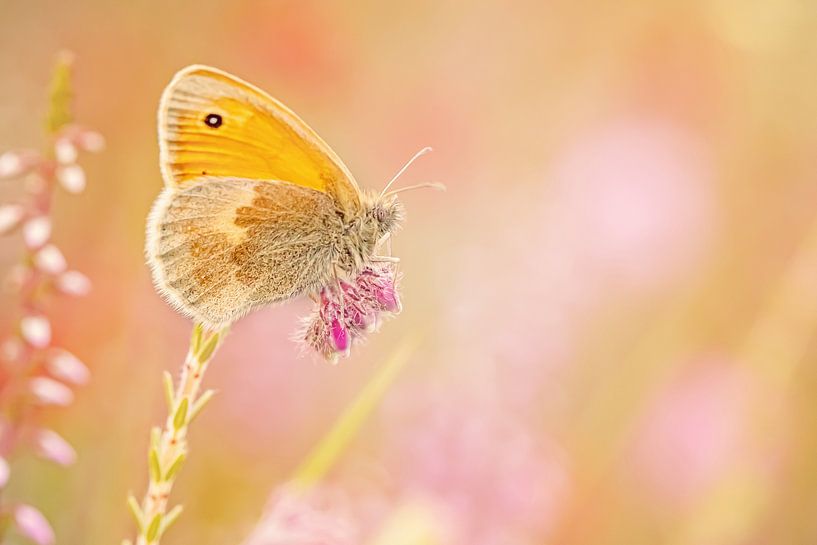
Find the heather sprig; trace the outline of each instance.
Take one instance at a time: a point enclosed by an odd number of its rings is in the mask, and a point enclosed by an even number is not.
[[[70,352],[52,343],[52,324],[48,316],[49,302],[55,295],[82,296],[89,292],[92,284],[85,275],[69,268],[66,258],[51,238],[53,229],[52,212],[54,197],[58,187],[72,194],[81,193],[86,183],[84,171],[77,161],[80,151],[99,151],[105,146],[101,134],[74,123],[71,107],[73,92],[71,86],[72,56],[65,52],[59,56],[53,73],[46,126],[48,143],[46,150],[18,149],[0,154],[0,180],[17,185],[20,195],[15,201],[0,204],[0,236],[20,233],[24,250],[18,264],[12,267],[5,279],[5,287],[17,295],[19,302],[13,319],[14,329],[0,344],[0,493],[4,489],[11,475],[9,461],[11,457],[33,454],[63,466],[74,463],[76,454],[72,446],[55,431],[38,427],[37,416],[44,407],[69,406],[75,397],[72,388],[85,383],[90,376],[86,365]],[[5,536],[5,529],[12,525],[22,535],[39,545],[49,545],[55,541],[54,533],[45,517],[33,506],[4,498],[0,505],[0,542]]]
[[[178,382],[174,384],[173,377],[166,371],[164,375],[164,386],[168,412],[164,428],[154,427],[151,433],[148,455],[149,483],[148,489],[140,503],[132,494],[128,498],[128,505],[137,525],[136,545],[157,545],[166,531],[177,519],[183,510],[180,504],[168,510],[168,501],[174,482],[188,455],[187,440],[188,427],[214,395],[214,390],[200,391],[203,378],[209,364],[228,332],[227,328],[214,332],[205,330],[201,325],[196,325],[193,330],[187,355],[183,364]],[[131,545],[133,541],[125,540],[122,545]]]

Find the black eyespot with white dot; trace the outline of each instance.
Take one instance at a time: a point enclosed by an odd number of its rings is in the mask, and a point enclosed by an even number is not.
[[[217,128],[221,126],[223,121],[221,115],[211,113],[206,116],[204,123],[208,126],[212,128]]]

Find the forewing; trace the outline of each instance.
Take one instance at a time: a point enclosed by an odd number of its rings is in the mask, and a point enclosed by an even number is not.
[[[234,321],[255,307],[286,299],[317,289],[331,269],[331,238],[339,231],[337,214],[332,201],[326,194],[286,182],[230,178],[207,178],[180,190],[166,188],[155,204],[148,223],[147,251],[155,282],[166,299],[186,315],[211,327],[217,327]]]
[[[256,180],[283,180],[330,195],[342,210],[352,213],[360,208],[359,189],[350,172],[334,152],[303,120],[281,103],[257,88],[225,72],[209,67],[194,65],[179,71],[164,91],[159,108],[159,137],[162,173],[168,186],[183,188],[199,182],[203,176],[229,177]]]

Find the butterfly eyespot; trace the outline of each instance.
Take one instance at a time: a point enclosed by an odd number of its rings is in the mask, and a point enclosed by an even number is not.
[[[208,114],[204,120],[205,124],[212,128],[219,128],[222,124],[222,117],[217,114]]]

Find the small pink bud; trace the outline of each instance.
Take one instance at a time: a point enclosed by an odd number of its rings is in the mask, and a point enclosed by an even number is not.
[[[73,142],[67,138],[59,138],[55,144],[55,155],[58,162],[62,164],[69,164],[73,163],[77,160],[78,152]]]
[[[10,466],[5,458],[0,457],[0,489],[5,488],[9,480],[10,476]]]
[[[31,279],[32,271],[30,267],[21,264],[17,264],[10,269],[3,281],[3,288],[11,292],[20,291],[26,283]]]
[[[49,523],[40,511],[30,505],[20,504],[14,510],[14,522],[16,527],[20,534],[38,545],[53,545],[55,542],[55,534]]]
[[[11,337],[3,341],[0,345],[0,359],[9,363],[17,363],[23,356],[25,347],[23,343],[17,336]]]
[[[59,276],[56,280],[56,285],[58,290],[66,295],[79,296],[85,296],[91,291],[91,283],[87,276],[77,271],[67,271]]]
[[[20,321],[20,329],[22,337],[30,345],[36,348],[44,348],[50,343],[51,337],[51,330],[50,323],[46,317],[39,315],[24,316]]]
[[[80,193],[85,189],[86,183],[85,173],[80,165],[74,164],[58,167],[56,175],[58,180],[65,190],[71,193],[76,194]]]
[[[23,239],[28,248],[34,249],[39,248],[47,242],[51,235],[51,220],[46,216],[37,216],[27,221],[23,226]]]
[[[72,465],[76,460],[76,452],[73,447],[58,434],[50,430],[40,430],[35,437],[35,442],[37,454],[43,458],[64,466]]]
[[[98,132],[91,130],[85,129],[80,131],[77,137],[77,143],[83,150],[91,152],[98,152],[103,150],[105,146],[105,138]]]
[[[67,263],[61,251],[53,244],[48,244],[38,251],[34,257],[34,262],[37,268],[42,271],[49,274],[55,275],[64,271],[67,266]]]
[[[0,155],[0,178],[12,178],[20,175],[24,173],[26,169],[26,162],[19,152],[8,151]]]
[[[52,405],[65,406],[70,405],[74,398],[73,393],[70,388],[55,380],[47,377],[37,377],[30,380],[29,384],[30,390],[40,403],[47,405]]]
[[[55,349],[48,357],[46,363],[46,367],[52,376],[61,380],[77,385],[81,385],[87,383],[90,377],[90,372],[84,363],[68,351],[60,349]]]
[[[10,204],[6,205],[0,206],[0,235],[8,233],[19,225],[25,214],[25,208],[21,205]]]

